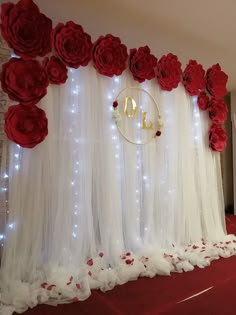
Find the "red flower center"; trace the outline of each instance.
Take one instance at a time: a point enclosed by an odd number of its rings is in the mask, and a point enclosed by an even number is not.
[[[26,131],[26,133],[31,132],[34,130],[34,123],[31,121],[33,120],[27,119],[25,120],[18,125],[18,130],[25,133]]]

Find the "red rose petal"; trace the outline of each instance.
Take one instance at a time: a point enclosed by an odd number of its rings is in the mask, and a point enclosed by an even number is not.
[[[74,297],[73,300],[74,304],[75,303],[79,301],[78,297]]]
[[[52,287],[56,287],[56,285],[49,285],[47,288],[48,291],[50,291],[54,288]]]
[[[93,259],[89,259],[87,262],[88,267],[89,266],[92,266],[93,264]]]
[[[133,261],[130,259],[126,259],[125,261],[127,265],[131,264]]]

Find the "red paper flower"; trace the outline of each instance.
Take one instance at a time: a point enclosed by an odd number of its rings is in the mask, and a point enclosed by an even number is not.
[[[44,59],[43,64],[47,73],[48,77],[50,83],[58,85],[65,83],[68,77],[67,75],[68,71],[66,67],[60,60],[60,59],[54,56],[53,55],[50,59],[47,57]]]
[[[1,81],[2,89],[5,93],[7,93],[10,99],[17,101],[21,103],[21,105],[34,105],[39,102],[41,98],[45,96],[47,92],[47,87],[49,83],[46,72],[37,60],[26,60],[15,58],[11,58],[8,62],[2,65]]]
[[[91,36],[85,32],[81,26],[70,21],[65,24],[59,23],[53,30],[52,35],[52,39],[54,48],[56,54],[65,65],[76,69],[82,66],[87,66],[91,58],[91,51],[92,47]]]
[[[219,99],[218,100],[213,98],[210,103],[209,106],[209,115],[211,119],[214,123],[221,124],[225,123],[224,122],[227,118],[228,110],[227,106],[223,100]]]
[[[169,54],[164,56],[160,59],[159,60],[157,64],[157,73],[156,71],[157,80],[159,84],[163,90],[170,91],[178,86],[178,85],[181,80],[181,75],[182,71],[181,68],[181,64],[178,60],[177,56],[172,54],[173,53],[169,53]]]
[[[117,108],[118,107],[118,103],[119,102],[115,101],[113,103],[113,108]]]
[[[10,47],[13,48],[15,53],[20,56],[26,59],[31,59],[37,56],[43,56],[51,51],[51,41],[52,21],[44,15],[40,13],[38,6],[31,0],[20,0],[17,4],[9,3],[3,3],[1,13],[1,22],[2,20],[1,29],[2,35]]]
[[[18,144],[22,147],[27,148],[32,148],[44,140],[48,133],[46,113],[41,109],[35,106],[29,108],[21,105],[14,105],[9,107],[7,112],[5,114],[5,124],[4,128],[8,138],[12,141]]]
[[[111,77],[115,75],[119,75],[125,70],[126,66],[126,62],[128,57],[127,48],[123,43],[122,45],[120,38],[114,36],[110,34],[104,36],[100,36],[93,46],[92,55],[93,64],[95,68],[100,74],[105,75]]]
[[[134,80],[135,80],[141,83],[145,81],[146,80],[150,80],[155,77],[155,73],[154,68],[156,67],[157,59],[155,56],[150,53],[150,48],[147,46],[143,46],[145,47],[141,47],[137,50],[138,49],[131,49],[130,51],[129,64],[130,70],[133,76]]]
[[[205,70],[203,69],[202,65],[198,64],[195,60],[190,60],[183,74],[183,86],[184,84],[186,90],[191,96],[198,95],[199,95],[200,91],[205,88],[206,84],[205,74]]]
[[[218,63],[207,70],[206,76],[207,82],[207,89],[212,96],[217,99],[219,99],[225,96],[227,92],[226,86],[228,78],[228,77],[221,69],[220,65]]]
[[[227,142],[227,135],[225,131],[220,124],[213,124],[210,129],[209,132],[209,147],[214,151],[219,152],[223,151],[226,146]]]
[[[198,100],[197,100],[199,108],[204,111],[208,109],[210,100],[209,99],[209,98],[205,92],[201,92],[198,97]]]

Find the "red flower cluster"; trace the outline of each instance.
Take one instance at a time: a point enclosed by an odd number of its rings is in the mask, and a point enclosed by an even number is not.
[[[206,84],[205,74],[205,70],[203,69],[202,65],[198,64],[195,60],[190,60],[183,74],[182,82],[185,87],[186,91],[192,96],[197,95],[201,92],[201,90],[205,88]]]
[[[220,152],[226,147],[227,141],[227,135],[225,131],[220,124],[213,124],[210,129],[209,132],[209,146],[213,151]]]
[[[120,38],[114,36],[110,34],[104,36],[100,36],[93,46],[92,53],[92,58],[93,64],[96,70],[101,74],[110,77],[117,75],[117,76],[122,74],[126,67],[126,62],[128,58],[127,47],[123,44],[121,42]]]
[[[226,87],[228,76],[222,71],[220,66],[217,64],[211,67],[211,68],[207,70],[206,79],[207,77],[207,91],[211,94],[212,98],[209,104],[208,111],[209,109],[209,116],[213,123],[209,131],[209,146],[213,151],[220,152],[226,147],[227,140],[227,136],[225,131],[222,126],[226,119],[227,119],[228,109],[225,103],[222,98],[226,95],[227,91]]]
[[[109,77],[121,75],[125,69],[128,57],[127,48],[118,37],[111,35],[101,36],[92,45],[91,36],[85,32],[81,26],[71,21],[64,24],[60,22],[53,30],[51,20],[41,13],[37,5],[31,0],[20,0],[17,4],[5,3],[1,5],[1,34],[8,44],[20,58],[12,58],[2,66],[1,83],[3,91],[8,94],[9,98],[20,103],[17,108],[12,106],[10,111],[12,119],[6,119],[6,131],[10,138],[25,147],[34,147],[30,143],[40,143],[47,133],[40,124],[29,123],[29,117],[35,117],[38,112],[39,122],[44,119],[41,111],[35,106],[46,94],[49,83],[58,85],[66,82],[68,75],[67,67],[77,68],[88,65],[91,59],[96,70],[101,74]],[[139,82],[150,80],[156,76],[158,83],[163,90],[170,91],[178,86],[181,78],[187,92],[191,95],[198,95],[198,105],[201,110],[209,110],[210,117],[214,123],[221,124],[225,121],[227,114],[227,107],[221,99],[227,93],[226,86],[228,76],[223,72],[218,63],[207,70],[206,77],[203,67],[194,60],[190,60],[182,76],[181,64],[176,56],[170,53],[164,56],[157,62],[156,56],[152,55],[148,46],[137,49],[131,49],[129,57],[129,67],[134,79]],[[53,46],[55,56],[45,57],[42,65],[36,60],[38,56],[42,57],[51,52]],[[13,123],[20,114],[22,119],[27,119],[27,123],[22,120],[19,129]],[[24,141],[19,140],[19,130],[24,130]],[[213,98],[211,102],[204,91],[205,87]],[[117,107],[119,103],[113,102],[113,108]],[[33,131],[38,141],[32,138]],[[160,136],[160,130],[155,135]],[[24,113],[28,110],[28,116]],[[28,134],[28,142],[25,140]],[[16,111],[14,116],[12,110]]]
[[[178,60],[177,56],[170,53],[169,54],[164,56],[160,59],[159,60],[157,64],[157,70],[156,72],[157,80],[159,84],[163,90],[170,91],[178,86],[178,85],[181,80],[181,76],[182,72],[181,68],[181,64]]]
[[[155,72],[154,70],[156,66],[157,60],[155,56],[150,53],[150,48],[147,46],[143,46],[145,47],[141,47],[137,50],[138,49],[131,49],[130,51],[129,64],[130,70],[133,76],[134,80],[135,80],[141,83],[142,82],[153,79],[155,76]]]
[[[13,48],[14,52],[19,56],[26,59],[30,59],[39,56],[43,56],[51,51],[51,41],[52,21],[40,12],[38,6],[31,0],[20,0],[16,5],[12,3],[3,3],[1,9],[1,32],[3,37],[11,48]]]
[[[48,133],[46,115],[44,111],[35,106],[47,92],[47,87],[49,83],[46,71],[44,69],[37,60],[25,60],[16,58],[12,58],[2,66],[1,80],[2,90],[7,93],[10,99],[20,102],[20,105],[10,106],[5,116],[5,131],[9,139],[23,147],[28,148],[32,148],[44,140]]]
[[[46,113],[41,109],[35,106],[28,107],[21,105],[14,105],[9,107],[5,115],[5,124],[4,128],[8,138],[12,141],[16,143],[25,148],[32,148],[44,140],[48,133]]]
[[[53,30],[52,34],[53,46],[56,54],[65,65],[76,69],[82,66],[87,66],[91,58],[91,51],[92,47],[91,36],[84,32],[83,28],[79,25],[69,20],[65,25],[63,23],[59,23]]]
[[[207,70],[206,76],[207,82],[207,89],[208,91],[214,98],[219,99],[223,97],[227,94],[226,84],[227,84],[228,77],[221,69],[220,65],[218,63]]]
[[[211,119],[214,123],[221,124],[223,124],[227,118],[228,110],[228,109],[224,101],[220,99],[218,100],[214,98],[211,99],[209,106],[209,115]]]

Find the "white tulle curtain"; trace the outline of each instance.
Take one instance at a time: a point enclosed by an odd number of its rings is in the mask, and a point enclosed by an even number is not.
[[[61,86],[49,86],[47,95],[39,104],[47,113],[49,125],[49,135],[45,141],[32,150],[22,148],[10,143],[9,187],[9,219],[1,269],[1,301],[10,314],[13,310],[22,311],[26,308],[56,297],[56,302],[64,302],[71,299],[75,295],[66,285],[70,276],[77,276],[82,284],[79,296],[80,301],[89,296],[91,287],[109,289],[117,283],[122,283],[145,272],[141,269],[133,275],[131,269],[122,269],[130,266],[120,267],[120,256],[128,251],[137,256],[147,252],[151,255],[161,251],[168,251],[204,240],[214,242],[225,238],[224,209],[220,169],[220,155],[212,152],[208,147],[208,139],[209,119],[207,113],[199,111],[196,100],[187,95],[182,85],[171,92],[162,92],[154,80],[143,84],[136,84],[128,72],[119,77],[109,78],[97,74],[91,66],[75,70],[70,70],[67,83]],[[164,124],[161,136],[146,145],[134,145],[125,140],[118,131],[112,117],[112,103],[123,88],[137,85],[149,92],[158,103]],[[109,275],[93,277],[87,275],[87,260],[94,257],[94,267],[101,251],[104,255],[102,259],[103,269],[109,270]],[[44,281],[55,284],[60,287],[60,298],[56,290],[45,293],[40,285]],[[158,270],[148,276],[163,272]],[[168,266],[166,273],[173,270]],[[140,96],[138,89],[135,93]]]

